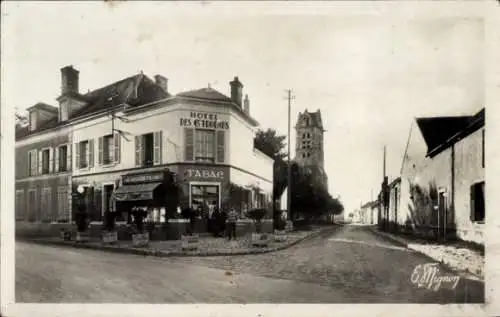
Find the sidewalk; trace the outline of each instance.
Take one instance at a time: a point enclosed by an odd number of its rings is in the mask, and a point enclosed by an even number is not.
[[[277,242],[272,239],[267,247],[251,247],[251,235],[240,237],[235,240],[228,241],[226,238],[217,238],[200,236],[198,249],[190,251],[182,251],[180,240],[154,241],[150,241],[148,246],[138,248],[132,246],[132,241],[119,241],[113,245],[105,245],[97,238],[92,239],[86,243],[75,243],[75,241],[63,241],[60,237],[48,238],[39,238],[21,239],[24,241],[35,243],[68,247],[92,249],[111,252],[126,253],[149,256],[167,257],[174,256],[214,256],[237,255],[267,253],[282,250],[290,247],[300,242],[313,237],[326,230],[336,230],[339,226],[330,226],[315,228],[309,231],[294,231],[287,234],[287,241],[283,242]]]
[[[411,250],[419,252],[436,261],[444,264],[450,268],[468,276],[477,279],[484,280],[484,265],[485,261],[484,256],[478,251],[467,248],[460,247],[456,245],[448,244],[449,245],[421,242],[416,242],[409,238],[403,236],[381,231],[375,227],[371,227],[372,231],[377,235],[382,236]]]

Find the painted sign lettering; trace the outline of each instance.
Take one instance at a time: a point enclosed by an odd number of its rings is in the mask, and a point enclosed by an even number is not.
[[[188,168],[185,172],[185,176],[190,179],[196,178],[199,179],[224,179],[224,171],[220,170],[216,170],[196,169],[192,169]]]
[[[163,181],[163,174],[161,173],[157,173],[153,174],[135,175],[127,175],[123,176],[123,183],[125,184],[140,183],[155,182],[159,182]]]
[[[216,129],[229,129],[229,122],[226,120],[220,120],[216,114],[209,113],[195,112],[191,112],[189,118],[180,118],[180,126],[189,127],[201,128]]]

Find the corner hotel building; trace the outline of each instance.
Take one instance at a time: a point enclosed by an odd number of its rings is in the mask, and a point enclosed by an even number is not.
[[[219,208],[233,198],[230,189],[233,184],[243,188],[240,211],[251,208],[271,206],[273,179],[273,160],[253,147],[253,141],[258,123],[251,117],[248,96],[243,100],[243,85],[236,76],[230,83],[230,97],[208,87],[172,95],[168,91],[168,79],[157,74],[153,80],[141,73],[84,94],[79,92],[79,72],[70,65],[61,69],[62,89],[58,107],[40,103],[29,109],[29,126],[16,131],[16,221],[30,226],[42,223],[72,222],[71,192],[78,185],[84,186],[88,200],[92,205],[91,221],[95,223],[102,222],[105,210],[116,207],[116,201],[144,202],[162,193],[156,189],[164,181],[165,169],[175,172],[183,193],[182,207],[189,206],[195,208],[201,205]],[[150,217],[157,222],[163,221],[164,208],[155,208]]]

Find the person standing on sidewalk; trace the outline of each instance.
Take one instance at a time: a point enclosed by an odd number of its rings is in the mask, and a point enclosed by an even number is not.
[[[227,228],[228,240],[235,239],[236,239],[236,224],[238,217],[238,216],[234,208],[232,208],[228,214],[227,219]]]

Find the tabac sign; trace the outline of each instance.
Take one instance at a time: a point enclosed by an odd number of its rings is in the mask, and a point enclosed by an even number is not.
[[[128,175],[124,175],[123,178],[123,184],[137,184],[144,183],[159,182],[163,182],[164,178],[164,173],[162,172],[155,172],[157,173],[138,174]]]
[[[213,113],[197,112],[193,111],[189,113],[189,117],[180,118],[180,126],[183,127],[204,128],[207,129],[222,129],[226,130],[229,129],[229,120],[221,120],[218,115]]]
[[[216,181],[221,182],[228,178],[229,169],[226,167],[197,166],[185,166],[183,173],[184,179],[187,181]]]

